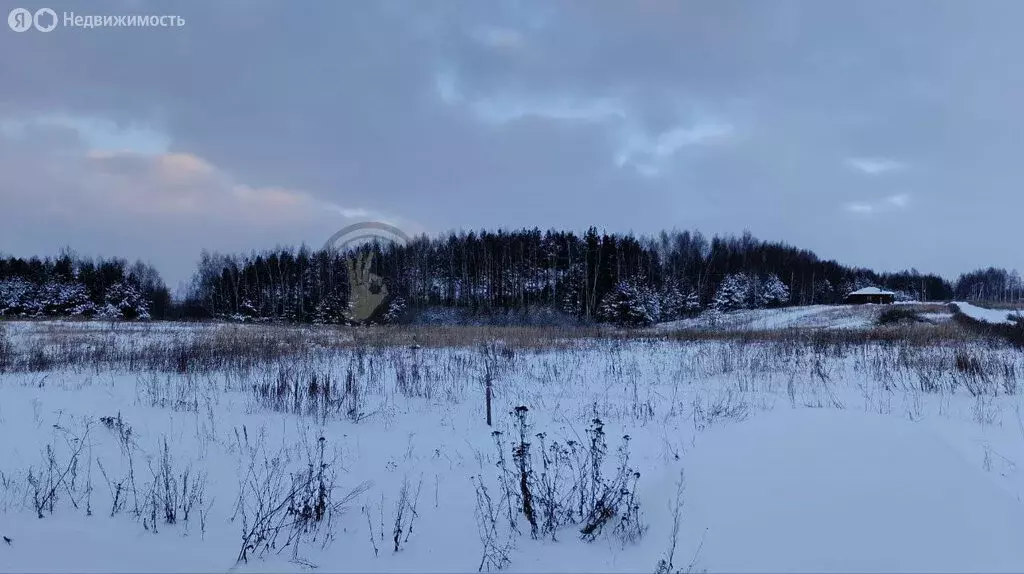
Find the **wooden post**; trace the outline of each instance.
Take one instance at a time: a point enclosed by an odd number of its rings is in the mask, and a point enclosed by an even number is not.
[[[492,426],[492,378],[489,371],[486,376],[486,389],[485,393],[486,411],[486,421],[488,426]]]

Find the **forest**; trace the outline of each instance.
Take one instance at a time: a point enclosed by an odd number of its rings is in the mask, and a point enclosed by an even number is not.
[[[156,269],[140,261],[130,265],[126,260],[114,258],[94,260],[80,257],[69,249],[54,258],[30,258],[0,257],[0,317],[91,317],[109,319],[141,319],[162,318],[167,315],[172,305],[170,292]]]
[[[1019,274],[992,268],[964,274],[952,283],[939,276],[911,270],[891,274],[850,267],[784,243],[758,240],[749,234],[707,237],[698,232],[676,231],[645,237],[600,232],[592,227],[581,235],[568,231],[533,229],[455,232],[435,237],[419,236],[404,244],[372,241],[341,252],[302,246],[235,254],[202,252],[189,291],[174,299],[152,265],[115,259],[86,260],[67,250],[56,258],[0,258],[0,317],[77,316],[122,319],[221,319],[251,321],[266,320],[332,324],[352,323],[351,265],[357,260],[370,271],[373,291],[384,301],[369,322],[415,321],[426,310],[456,309],[464,316],[555,314],[565,320],[639,326],[683,317],[704,311],[840,303],[850,291],[871,285],[895,291],[900,299],[938,301],[954,299],[1018,301],[1024,294]]]

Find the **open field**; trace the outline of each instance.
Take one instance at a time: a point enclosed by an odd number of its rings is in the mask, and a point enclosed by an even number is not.
[[[810,305],[777,309],[759,309],[739,311],[728,313],[705,313],[693,318],[659,324],[658,329],[667,331],[680,330],[706,330],[732,332],[737,331],[770,331],[782,329],[863,329],[873,327],[886,307],[877,305]],[[952,315],[945,304],[899,304],[899,308],[914,311],[935,324],[951,319]]]
[[[924,319],[879,325],[878,307],[808,309],[728,316],[644,330],[456,327],[347,328],[207,324],[48,322],[0,322],[0,536],[0,571],[282,571],[318,566],[323,571],[630,571],[725,571],[1021,571],[1024,567],[1024,421],[1020,401],[1024,354],[1001,339],[961,325],[943,305],[914,309]],[[487,386],[492,387],[492,427],[486,421]]]

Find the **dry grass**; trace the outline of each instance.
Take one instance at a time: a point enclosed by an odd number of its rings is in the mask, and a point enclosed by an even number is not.
[[[95,370],[110,368],[131,372],[145,371],[199,373],[223,370],[245,372],[273,365],[285,358],[300,360],[312,359],[342,350],[402,348],[476,348],[497,342],[507,348],[523,351],[571,349],[595,341],[672,341],[679,342],[730,341],[740,343],[774,343],[815,347],[846,347],[876,343],[918,346],[953,345],[975,340],[999,345],[1005,334],[960,320],[937,323],[897,323],[857,329],[792,328],[764,330],[728,330],[699,328],[670,331],[617,329],[604,326],[566,327],[520,326],[384,326],[362,327],[303,326],[276,324],[228,324],[208,323],[186,326],[173,323],[91,323],[53,321],[20,326],[22,332],[15,338],[11,332],[5,341],[20,341],[16,346],[8,343],[0,350],[2,368],[11,371],[43,371],[55,368]],[[933,312],[947,310],[942,305],[911,306],[915,312]]]
[[[975,340],[993,338],[986,334],[975,331],[955,322],[949,321],[937,324],[923,323],[907,323],[875,326],[864,329],[803,329],[799,328],[749,331],[682,330],[668,333],[666,338],[682,341],[707,341],[712,340],[729,341],[809,344],[813,346],[845,346],[875,343],[902,343],[918,346],[959,343]]]
[[[951,305],[955,313],[955,321],[980,337],[1004,339],[1014,346],[1024,349],[1024,320],[1019,321],[1015,324],[995,324],[977,320],[964,314],[955,305]]]
[[[898,305],[901,307],[907,308],[914,312],[921,313],[944,313],[949,311],[949,307],[947,303],[915,303],[913,304],[908,304]]]

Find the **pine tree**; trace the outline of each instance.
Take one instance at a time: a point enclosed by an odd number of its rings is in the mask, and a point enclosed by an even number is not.
[[[746,298],[747,308],[758,309],[767,307],[767,301],[764,296],[763,285],[760,279],[756,274],[750,273],[745,273],[744,275],[746,282]]]
[[[702,309],[699,293],[692,289],[686,296],[684,306],[684,310],[686,314],[693,314],[698,312]]]
[[[117,282],[106,290],[104,306],[99,310],[98,315],[102,318],[114,320],[119,319],[131,320],[136,319],[146,320],[150,319],[148,304],[143,298],[134,284],[122,282]]]
[[[0,281],[0,316],[18,316],[25,315],[29,306],[30,301],[34,294],[33,286],[27,280],[17,277]]]
[[[835,302],[836,298],[836,294],[833,285],[828,279],[825,279],[815,284],[814,295],[814,303],[821,304],[827,304]]]
[[[598,308],[600,318],[620,326],[632,327],[649,326],[658,320],[660,312],[658,298],[655,293],[630,281],[621,281],[603,297]]]
[[[660,301],[661,315],[660,320],[665,321],[675,320],[683,316],[687,313],[686,306],[686,296],[677,283],[672,282],[663,289],[660,294]]]
[[[779,307],[788,304],[790,297],[789,288],[780,280],[778,276],[772,272],[761,285],[761,298],[767,307]]]
[[[335,293],[324,296],[315,306],[313,322],[320,324],[343,324],[347,322],[349,317],[349,307],[343,297]]]
[[[734,311],[745,307],[748,299],[748,284],[746,276],[742,274],[731,274],[726,276],[720,284],[716,292],[713,303],[715,310],[722,312]]]
[[[400,319],[406,308],[406,301],[400,297],[391,297],[387,304],[387,310],[384,316],[384,323],[395,323]]]

